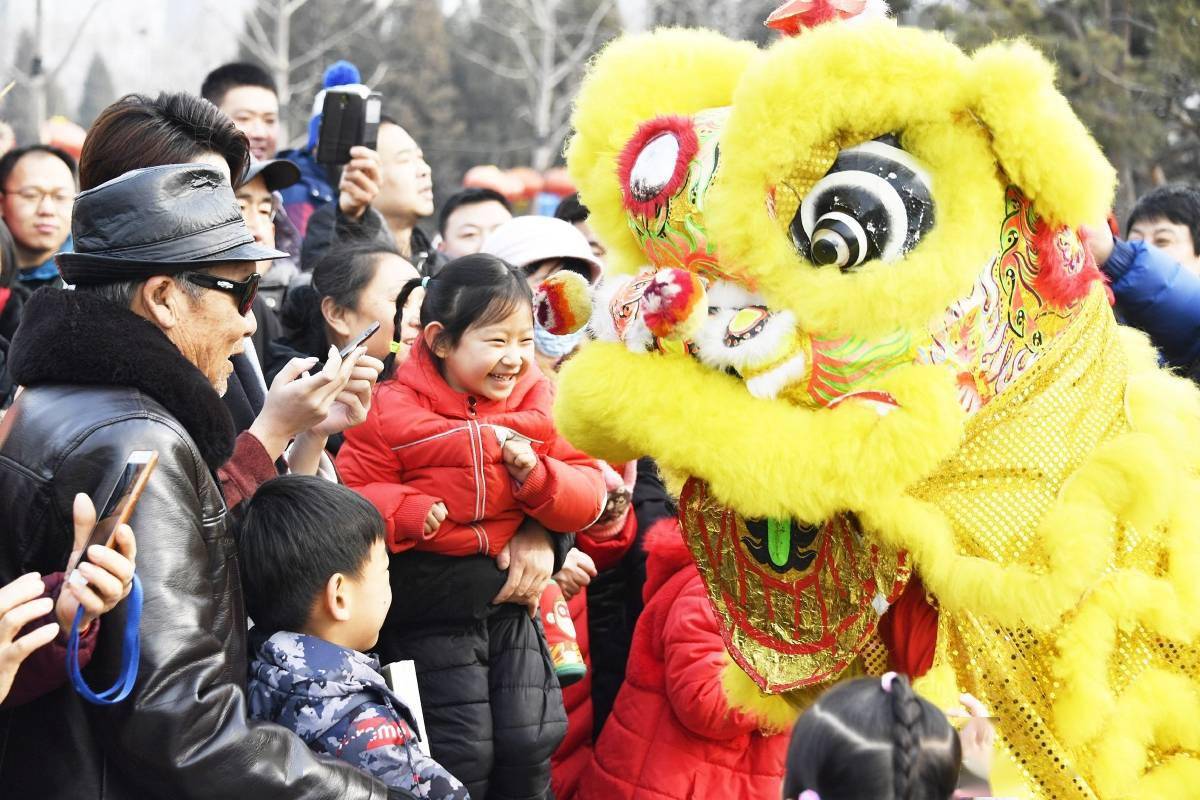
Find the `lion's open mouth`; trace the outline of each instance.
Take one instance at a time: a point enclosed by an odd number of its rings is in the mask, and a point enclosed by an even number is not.
[[[773,311],[766,299],[730,281],[716,281],[707,288],[708,313],[697,331],[679,347],[705,366],[740,379],[750,396],[764,400],[779,399],[808,408],[831,408],[850,400],[867,402],[883,414],[899,405],[894,397],[875,386],[873,380],[894,368],[913,361],[912,338],[901,333],[881,341],[869,341],[848,337],[824,340],[803,330],[792,311]],[[662,349],[665,345],[634,317],[626,325],[597,331],[601,339],[622,339],[633,352]],[[615,311],[635,302],[649,280],[647,273],[611,288],[598,306]]]

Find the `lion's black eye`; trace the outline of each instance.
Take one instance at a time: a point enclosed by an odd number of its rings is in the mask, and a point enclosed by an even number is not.
[[[887,136],[841,151],[830,170],[804,198],[790,226],[793,242],[803,256],[818,266],[834,266],[848,272],[872,260],[895,261],[910,251],[933,226],[935,214],[929,174],[919,162],[899,147],[895,136]]]

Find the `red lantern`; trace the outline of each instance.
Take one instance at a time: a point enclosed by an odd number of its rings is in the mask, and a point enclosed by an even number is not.
[[[55,116],[43,123],[40,132],[42,141],[47,144],[62,149],[78,161],[87,132],[81,126],[62,116]]]
[[[531,199],[543,190],[545,181],[541,174],[529,167],[516,167],[508,171],[508,175],[520,181],[522,185],[522,189],[521,198],[527,200]]]
[[[464,176],[462,183],[464,188],[485,188],[502,193],[507,181],[503,172],[496,165],[479,165],[469,169]]]
[[[574,194],[577,190],[566,169],[562,167],[555,167],[548,170],[544,173],[544,182],[543,191],[562,197]]]

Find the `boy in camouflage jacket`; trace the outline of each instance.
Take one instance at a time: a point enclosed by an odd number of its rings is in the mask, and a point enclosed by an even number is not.
[[[437,800],[469,800],[464,786],[417,746],[416,724],[408,707],[388,689],[374,657],[362,652],[374,646],[391,601],[383,522],[372,506],[347,488],[311,476],[288,476],[265,483],[245,506],[238,541],[247,609],[255,624],[256,655],[250,666],[248,700],[250,716],[285,726],[303,738],[312,750],[346,761],[415,796]]]

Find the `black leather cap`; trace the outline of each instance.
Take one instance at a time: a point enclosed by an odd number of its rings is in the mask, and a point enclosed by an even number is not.
[[[72,284],[97,284],[167,275],[218,263],[268,260],[287,257],[286,253],[256,244],[242,217],[231,186],[223,172],[205,164],[176,164],[133,170],[76,196],[72,214],[74,252],[57,254],[55,260],[65,281]]]

